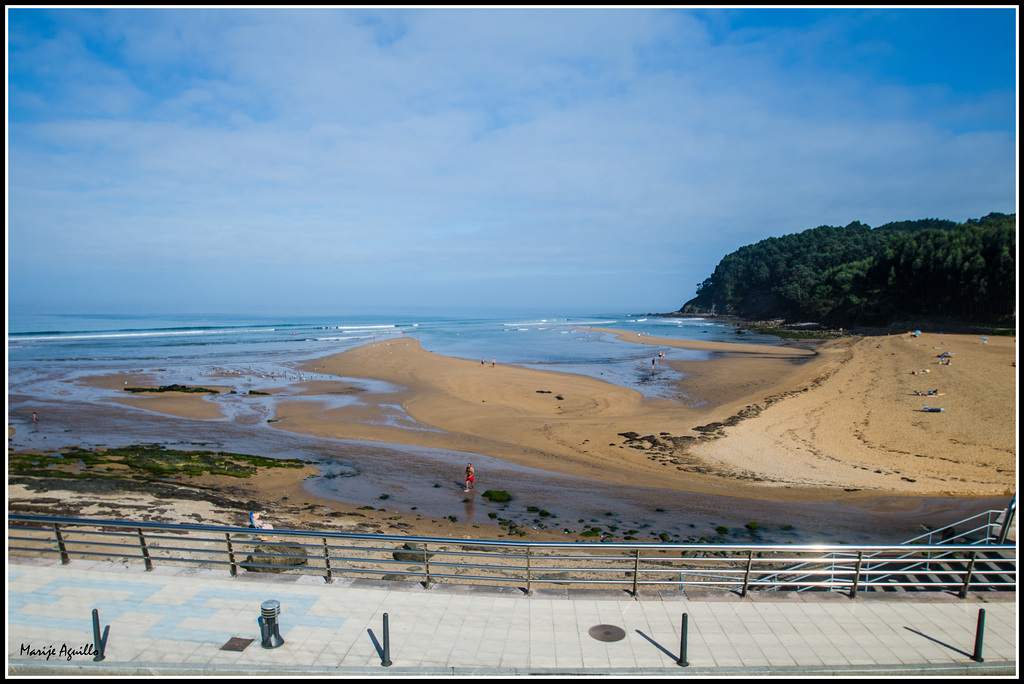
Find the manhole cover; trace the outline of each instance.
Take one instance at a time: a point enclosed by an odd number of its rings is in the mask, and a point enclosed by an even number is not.
[[[597,640],[605,642],[613,642],[621,640],[625,637],[625,631],[619,627],[613,625],[601,624],[590,628],[588,632],[590,636]]]
[[[239,652],[244,651],[246,647],[255,639],[247,638],[232,637],[222,646],[220,650],[231,651],[235,651]]]

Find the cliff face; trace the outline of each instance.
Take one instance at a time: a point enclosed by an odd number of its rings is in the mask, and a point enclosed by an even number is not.
[[[800,318],[799,313],[791,304],[774,293],[762,291],[755,291],[750,293],[734,306],[730,306],[723,302],[702,302],[699,297],[689,301],[681,307],[680,313],[691,315],[727,316],[755,320],[767,320],[774,319],[793,320]]]

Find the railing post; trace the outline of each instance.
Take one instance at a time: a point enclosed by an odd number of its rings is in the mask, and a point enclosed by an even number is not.
[[[635,548],[635,559],[633,577],[633,587],[632,591],[634,599],[636,599],[638,594],[638,581],[640,558],[640,548]]]
[[[959,593],[959,598],[963,599],[967,596],[972,578],[974,565],[977,557],[977,552],[972,550],[970,557],[964,579],[964,581]]]
[[[741,593],[741,597],[746,597],[750,574],[751,574],[752,560],[753,553],[752,549],[748,549],[748,554],[747,565],[742,588]]]
[[[998,535],[996,542],[1001,545],[1006,543],[1008,532],[1011,527],[1015,515],[1016,505],[1016,493],[1005,511],[1003,523]]]
[[[53,526],[60,556],[62,564],[70,564],[70,558],[66,548],[64,540],[59,527],[59,523],[54,523]]]
[[[423,561],[425,569],[425,588],[429,589],[431,586],[431,581],[429,569],[429,561],[427,549],[427,543],[423,543]]]
[[[851,598],[856,598],[858,591],[859,579],[862,567],[863,551],[858,551],[858,556],[854,574],[853,583],[851,591]]]
[[[323,548],[325,567],[326,574],[325,579],[326,583],[333,583],[332,571],[330,561],[329,550],[326,536],[323,539]]]
[[[237,569],[230,533],[225,533],[226,543],[230,566],[230,574],[233,578],[237,576]]]
[[[527,546],[526,549],[526,591],[527,595],[531,595],[531,547]]]
[[[137,528],[137,532],[142,553],[144,560],[145,568],[147,572],[152,571],[153,567],[152,563],[142,529],[143,528]]]

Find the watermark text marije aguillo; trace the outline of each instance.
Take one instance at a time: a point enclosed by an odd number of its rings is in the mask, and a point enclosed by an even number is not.
[[[58,647],[52,644],[40,647],[34,647],[30,644],[20,644],[20,655],[32,657],[44,657],[47,661],[54,657],[65,658],[69,661],[78,656],[96,656],[97,652],[93,644],[89,644],[82,646],[70,646],[67,644],[62,644]]]

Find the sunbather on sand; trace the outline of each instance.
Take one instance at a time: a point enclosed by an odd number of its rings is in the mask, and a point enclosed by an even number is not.
[[[250,512],[250,526],[254,528],[265,529],[273,529],[272,525],[261,520],[261,513],[253,511],[254,512]]]

